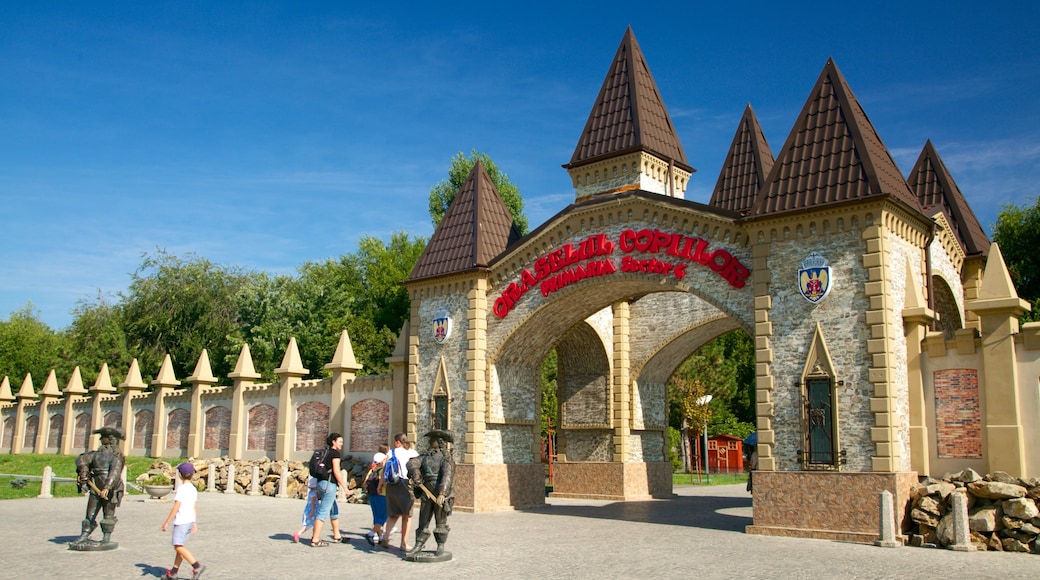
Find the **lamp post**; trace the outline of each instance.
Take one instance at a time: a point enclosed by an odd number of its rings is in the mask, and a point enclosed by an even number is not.
[[[703,454],[702,454],[705,473],[705,479],[706,483],[710,483],[708,453],[707,419],[707,414],[705,415],[703,430]],[[713,397],[710,393],[697,399],[696,401],[699,406],[706,407],[710,403]]]

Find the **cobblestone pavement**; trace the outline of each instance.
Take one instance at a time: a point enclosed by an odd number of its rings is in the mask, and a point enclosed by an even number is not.
[[[481,514],[455,513],[449,520],[452,530],[447,546],[454,559],[443,563],[415,563],[404,561],[397,550],[372,549],[362,537],[371,519],[368,505],[341,504],[344,533],[352,542],[320,548],[292,543],[291,533],[298,527],[303,501],[238,495],[200,493],[200,528],[187,545],[207,567],[204,579],[322,579],[378,573],[380,577],[477,578],[814,578],[1040,578],[1040,555],[909,548],[887,548],[840,542],[747,535],[742,531],[751,521],[751,502],[742,485],[707,487],[677,487],[675,499],[627,503],[552,499],[545,509]],[[170,535],[159,529],[172,504],[129,496],[117,513],[119,522],[112,537],[120,547],[110,552],[73,552],[66,547],[77,535],[86,504],[83,498],[11,500],[0,503],[0,578],[45,578],[144,579],[160,577],[173,560]],[[190,577],[190,568],[183,567],[179,576]]]

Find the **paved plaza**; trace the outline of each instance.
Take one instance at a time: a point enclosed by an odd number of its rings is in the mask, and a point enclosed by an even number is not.
[[[320,579],[365,576],[404,578],[814,578],[1040,578],[1040,555],[966,552],[916,548],[885,548],[841,542],[746,535],[743,530],[751,521],[751,499],[741,486],[677,487],[675,499],[625,503],[552,499],[543,510],[483,514],[455,513],[449,520],[452,530],[448,545],[455,558],[447,563],[413,563],[402,560],[397,550],[372,549],[361,536],[370,521],[368,505],[341,504],[343,529],[351,543],[318,548],[292,543],[291,534],[299,525],[302,500],[201,493],[199,530],[187,545],[207,567],[204,579]],[[81,498],[14,500],[0,502],[0,578],[74,578],[115,579],[158,578],[173,561],[170,534],[159,529],[172,504],[144,500],[141,496],[128,496],[118,512],[119,522],[113,535],[120,548],[109,552],[73,552],[66,547],[77,536],[86,501]],[[190,577],[190,568],[183,567],[181,577]]]

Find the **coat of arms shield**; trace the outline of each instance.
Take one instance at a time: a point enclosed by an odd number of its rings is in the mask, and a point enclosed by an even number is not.
[[[434,338],[437,343],[444,343],[451,334],[452,326],[452,321],[446,310],[440,310],[435,313],[433,321]]]
[[[831,269],[827,264],[827,260],[816,252],[812,252],[804,259],[798,272],[798,287],[802,296],[812,303],[818,303],[828,294],[832,286],[832,278]]]

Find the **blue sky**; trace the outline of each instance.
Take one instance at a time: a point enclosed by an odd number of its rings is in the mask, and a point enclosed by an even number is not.
[[[707,203],[745,104],[752,103],[775,155],[828,57],[833,57],[905,175],[930,138],[988,233],[1002,203],[1027,204],[1040,192],[1040,45],[1034,35],[1040,12],[1036,2],[864,2],[820,12],[818,3],[778,2],[640,4],[605,1],[588,11],[558,3],[409,3],[302,2],[224,3],[4,2],[0,7],[0,205],[4,235],[0,248],[0,320],[31,302],[53,329],[66,327],[77,301],[124,291],[143,254],[160,249],[276,274],[293,274],[300,265],[353,252],[361,236],[431,235],[427,192],[445,176],[453,153],[486,151],[521,189],[532,229],[570,203],[574,196],[565,169],[625,27],[632,26],[696,172],[685,198]]]

